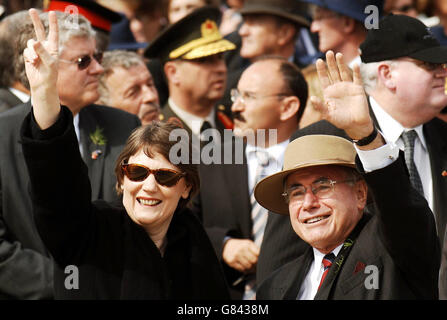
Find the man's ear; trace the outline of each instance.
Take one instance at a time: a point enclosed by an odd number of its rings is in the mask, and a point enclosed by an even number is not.
[[[355,190],[357,199],[358,207],[359,210],[363,210],[367,203],[368,193],[368,187],[365,181],[364,180],[360,180],[356,182],[355,186]]]
[[[394,90],[395,88],[395,84],[392,72],[391,67],[388,63],[383,63],[378,66],[378,70],[377,74],[380,81],[384,86],[390,90]]]
[[[284,23],[279,29],[276,33],[277,39],[277,43],[282,46],[290,42],[294,39],[297,32],[298,32],[296,28],[293,24],[288,23]]]
[[[295,96],[288,96],[282,100],[280,112],[280,120],[282,121],[286,121],[293,117],[296,117],[296,115],[300,107],[300,100]]]
[[[165,63],[164,67],[164,71],[167,79],[169,83],[177,84],[181,81],[180,80],[178,76],[178,71],[177,64],[173,61],[169,61]]]
[[[344,16],[342,18],[343,23],[342,25],[342,29],[345,34],[350,34],[354,32],[356,28],[356,21],[352,18]]]

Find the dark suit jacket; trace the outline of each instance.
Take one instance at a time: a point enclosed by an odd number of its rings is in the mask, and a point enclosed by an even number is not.
[[[41,240],[32,217],[32,208],[28,190],[29,179],[23,156],[19,133],[20,125],[30,109],[30,104],[22,104],[0,115],[0,255],[0,298],[7,299],[44,299],[53,297],[53,282],[52,265],[49,254]],[[92,184],[92,199],[102,199],[111,200],[118,199],[114,190],[115,185],[114,164],[117,157],[131,131],[141,124],[136,116],[113,108],[92,105],[84,108],[80,114],[80,128],[84,153],[84,159],[87,163]],[[95,131],[97,127],[104,128],[103,134],[107,141],[105,146],[95,146],[89,138],[89,134]],[[91,159],[91,153],[96,150],[103,150],[96,160]]]
[[[0,113],[1,113],[8,110],[17,105],[22,104],[22,101],[10,91],[6,88],[0,88]]]
[[[71,112],[65,107],[57,122],[47,130],[41,131],[29,115],[25,120],[22,128],[23,152],[30,175],[30,183],[36,224],[44,242],[56,260],[55,286],[56,298],[69,299],[227,299],[228,294],[221,268],[210,242],[198,220],[186,209],[177,209],[171,222],[167,234],[168,243],[163,257],[145,231],[131,220],[124,208],[111,206],[103,201],[91,202],[90,187],[86,166],[81,159],[72,122]],[[64,271],[67,265],[73,265],[79,268],[79,290],[67,290]],[[62,179],[59,173],[68,167],[70,170]]]
[[[241,282],[236,288],[231,284],[242,275],[242,274],[226,265],[222,259],[222,254],[224,239],[227,235],[239,239],[250,239],[252,227],[251,214],[251,206],[249,198],[248,183],[248,172],[245,154],[245,144],[242,153],[243,151],[243,164],[235,164],[234,160],[231,164],[214,164],[208,165],[200,164],[199,169],[201,184],[200,193],[194,202],[193,212],[201,219],[209,237],[218,256],[221,260],[224,268],[224,272],[230,287],[230,292],[233,299],[241,299],[242,297],[245,282]]]
[[[366,213],[357,226],[358,237],[353,235],[347,237],[354,241],[343,255],[341,250],[314,299],[438,299],[438,274],[440,259],[440,250],[434,218],[424,198],[413,189],[406,174],[406,168],[403,160],[399,159],[387,167],[364,175],[366,181],[375,198],[376,210],[372,216]],[[278,270],[260,285],[257,294],[258,299],[296,299],[314,256],[310,246],[304,253]],[[368,266],[376,266],[378,271],[378,289],[368,288],[366,284],[370,284]],[[342,263],[340,268],[337,263]]]
[[[442,176],[442,171],[447,169],[447,141],[445,138],[447,135],[447,123],[437,118],[435,118],[423,125],[423,130],[426,141],[431,166],[433,183],[434,206],[433,211],[435,216],[438,234],[441,244],[444,244],[444,236],[446,231],[447,221],[447,179]],[[371,115],[376,125],[380,128],[373,112],[371,110]]]

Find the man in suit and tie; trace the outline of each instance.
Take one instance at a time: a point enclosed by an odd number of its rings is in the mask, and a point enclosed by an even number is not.
[[[140,125],[139,119],[135,116],[118,109],[91,104],[98,99],[98,78],[103,70],[100,64],[100,56],[96,50],[95,34],[87,20],[79,14],[78,19],[78,28],[74,29],[63,22],[71,18],[66,14],[58,12],[60,45],[62,49],[59,55],[59,75],[57,85],[61,104],[66,105],[73,113],[81,153],[88,168],[92,191],[92,199],[117,200],[114,168],[116,159],[132,130]],[[32,215],[32,207],[28,192],[28,176],[19,139],[20,124],[31,108],[31,104],[27,103],[16,107],[0,115],[0,147],[1,151],[0,159],[0,297],[4,299],[51,299],[53,295],[53,267],[51,259],[38,234]],[[20,53],[25,49],[27,40],[34,37],[34,29],[30,19],[21,28],[19,43]],[[41,19],[48,22],[48,14],[41,14]],[[23,61],[22,53],[18,58]]]
[[[447,128],[447,124],[436,117],[447,104],[447,97],[445,93],[445,80],[447,73],[445,66],[447,59],[447,47],[440,47],[439,43],[426,26],[417,19],[402,15],[388,16],[380,22],[379,29],[370,30],[364,43],[360,46],[362,62],[361,69],[373,116],[384,137],[396,144],[405,152],[405,158],[412,185],[427,201],[435,217],[438,235],[443,251],[440,279],[440,298],[447,298],[447,247],[445,243],[445,237],[447,221],[447,178],[441,174],[447,167]]]
[[[444,242],[447,219],[447,180],[441,173],[447,168],[447,142],[444,138],[447,134],[447,124],[436,117],[447,104],[447,98],[444,87],[447,74],[443,64],[447,62],[446,47],[440,47],[439,43],[419,20],[402,15],[386,16],[380,21],[379,28],[369,30],[366,39],[360,46],[362,63],[360,68],[366,92],[369,96],[370,111],[374,122],[387,140],[398,145],[405,153],[409,175],[415,188],[425,197],[434,215],[441,246]],[[443,290],[447,295],[447,260],[441,268],[441,298]],[[446,283],[442,291],[442,281]],[[443,255],[447,259],[447,252]]]
[[[394,143],[388,142],[376,128],[370,114],[358,66],[354,68],[353,80],[349,69],[343,61],[342,53],[335,56],[331,51],[326,54],[329,68],[322,60],[316,62],[324,92],[324,102],[313,96],[311,102],[322,113],[323,117],[337,127],[344,130],[351,140],[329,135],[305,135],[291,142],[286,150],[283,170],[264,179],[255,187],[255,197],[260,204],[273,212],[289,216],[293,230],[309,245],[305,252],[270,275],[259,287],[258,298],[299,300],[322,299],[436,299],[438,295],[438,271],[440,260],[440,248],[436,232],[435,220],[424,198],[412,185],[406,173],[405,161],[399,156],[399,149]],[[373,213],[365,209],[369,193],[374,199]]]
[[[222,97],[226,84],[227,70],[222,56],[223,52],[235,49],[234,44],[222,38],[217,27],[221,14],[218,8],[207,6],[196,10],[169,27],[156,38],[145,51],[145,56],[149,58],[157,58],[161,60],[169,89],[169,98],[167,104],[161,109],[165,121],[175,120],[180,121],[184,129],[198,138],[204,129],[215,128],[221,131],[232,128],[232,124],[229,118],[215,108],[216,102]]]
[[[227,279],[232,290],[233,298],[238,299],[242,298],[247,299],[254,298],[255,290],[255,274],[260,245],[268,212],[262,210],[250,195],[256,182],[261,176],[278,171],[282,165],[283,153],[291,135],[295,131],[307,100],[307,85],[299,69],[292,63],[283,58],[274,56],[260,59],[244,71],[236,89],[232,90],[234,120],[236,141],[224,141],[223,153],[234,147],[234,157],[231,164],[221,164],[201,165],[199,169],[202,187],[195,209],[200,216],[218,255],[222,261]],[[244,145],[241,139],[245,139]],[[236,161],[239,156],[240,161]]]

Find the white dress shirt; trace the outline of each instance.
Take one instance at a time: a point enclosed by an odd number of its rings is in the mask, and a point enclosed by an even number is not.
[[[325,255],[325,254],[314,248],[313,249],[314,259],[300,289],[299,293],[297,297],[298,300],[313,300],[318,290],[324,270],[324,265],[323,267],[322,261]],[[331,252],[336,256],[337,256],[343,245],[342,243]]]
[[[404,150],[404,144],[401,135],[404,131],[408,131],[414,129],[417,134],[417,138],[415,139],[414,152],[414,162],[422,182],[424,192],[424,196],[433,212],[434,207],[433,188],[430,159],[423,131],[423,126],[421,125],[414,128],[405,128],[388,114],[372,97],[369,97],[371,106],[381,129],[381,131],[386,140],[397,145],[400,150]]]
[[[268,153],[271,160],[269,162],[265,169],[266,174],[270,175],[281,171],[283,163],[285,150],[290,140],[286,140],[278,144],[265,148],[258,147],[248,144],[245,150],[246,160],[247,158],[248,176],[249,195],[255,186],[256,172],[258,165],[258,161],[255,152],[258,150],[263,151]]]
[[[77,138],[80,151],[82,157],[84,156],[82,147],[81,146],[80,134],[79,123],[79,113],[73,117],[73,122],[75,131]]]
[[[169,97],[168,102],[173,112],[179,116],[179,118],[188,125],[192,132],[196,137],[200,137],[200,130],[204,121],[208,121],[213,128],[216,128],[215,117],[215,110],[213,107],[207,117],[203,118],[197,116],[186,111],[175,104],[173,100]]]

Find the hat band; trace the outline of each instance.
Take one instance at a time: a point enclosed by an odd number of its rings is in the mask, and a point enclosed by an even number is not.
[[[212,34],[193,40],[185,44],[170,52],[169,57],[171,59],[175,59],[180,57],[190,51],[196,48],[209,43],[217,41],[222,39],[222,37],[220,33],[217,32]]]
[[[97,28],[110,32],[111,28],[111,22],[99,15],[95,13],[85,9],[72,3],[63,1],[51,1],[48,7],[45,11],[56,11],[65,12],[66,6],[76,6],[78,10],[78,13],[82,15],[89,20],[92,25]]]

